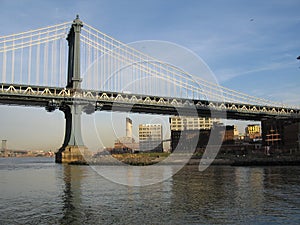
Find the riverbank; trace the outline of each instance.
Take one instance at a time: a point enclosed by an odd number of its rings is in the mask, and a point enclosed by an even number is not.
[[[264,155],[246,155],[242,156],[230,155],[223,155],[225,156],[215,158],[211,164],[212,165],[219,165],[240,166],[300,166],[300,156],[298,155],[274,155],[270,156]],[[195,157],[190,160],[188,164],[191,165],[199,165],[201,158],[199,157]],[[206,163],[205,161],[209,162],[212,160],[201,159],[204,164]]]
[[[269,155],[269,156],[261,154],[262,155],[243,155],[241,156],[237,155],[228,154],[224,155],[218,156],[212,161],[211,159],[205,159],[200,156],[194,156],[185,164],[190,165],[199,165],[200,160],[202,164],[236,166],[300,166],[300,155]],[[186,160],[187,156],[182,155],[177,156],[175,161],[167,162],[163,161],[171,154],[167,153],[145,153],[131,154],[127,153],[125,154],[117,154],[99,157],[88,160],[88,162],[75,162],[69,163],[75,165],[121,165],[120,162],[126,164],[134,166],[146,166],[156,164],[160,162],[163,165],[172,164],[183,164]]]

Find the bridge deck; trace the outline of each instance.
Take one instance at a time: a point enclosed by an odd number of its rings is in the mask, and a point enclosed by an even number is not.
[[[85,90],[76,91],[72,89],[68,89],[59,87],[33,86],[10,84],[1,84],[0,95],[0,104],[12,105],[44,107],[49,111],[57,109],[66,104],[82,104],[86,113],[92,113],[96,111],[106,110],[131,112],[136,113],[145,113],[171,115],[195,116],[247,120],[261,120],[265,118],[289,118],[298,119],[300,116],[300,109],[295,109],[280,107],[251,105],[240,103],[219,102],[213,101],[152,96],[148,95],[138,95],[126,93],[105,92],[101,91]]]

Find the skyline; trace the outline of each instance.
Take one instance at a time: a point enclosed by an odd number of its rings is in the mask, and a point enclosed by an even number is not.
[[[3,23],[1,36],[73,20],[78,13],[82,21],[125,43],[132,43],[144,40],[156,40],[174,43],[191,50],[206,63],[214,74],[217,81],[223,86],[254,96],[272,100],[281,103],[300,106],[300,99],[298,95],[300,83],[299,72],[300,61],[296,59],[300,54],[299,32],[300,18],[299,13],[300,5],[299,1],[273,1],[267,2],[253,1],[249,2],[233,1],[222,2],[218,1],[203,2],[199,1],[132,1],[128,2],[118,1],[54,1],[48,2],[32,1],[9,1],[3,0],[1,3],[0,16]],[[62,112],[49,113],[42,109],[21,107],[4,106],[0,105],[1,125],[0,138],[8,140],[8,148],[12,143],[12,148],[45,148],[58,149],[61,145],[64,134],[64,117]],[[89,130],[96,120],[104,127],[110,127],[110,114],[101,112],[91,118],[83,114],[83,137],[87,143],[92,143],[96,137]],[[161,120],[147,115],[145,120],[141,115],[134,115],[138,121],[151,120],[164,122],[165,118]],[[102,130],[99,133],[101,139],[112,138]],[[115,119],[117,125],[125,115],[119,114]]]

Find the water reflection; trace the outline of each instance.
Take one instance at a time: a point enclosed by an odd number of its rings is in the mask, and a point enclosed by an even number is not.
[[[258,216],[264,213],[265,204],[264,191],[264,173],[263,168],[238,167],[237,167],[235,170],[235,178],[236,188],[235,192],[236,194],[234,200],[234,205],[239,211],[240,216],[244,218],[251,217],[248,215],[254,215]]]
[[[173,174],[181,168],[181,165],[165,165],[153,166],[155,165],[147,166],[139,166],[117,165],[95,165],[90,167],[101,176],[112,182],[122,185],[135,186],[145,186],[160,183],[172,177]]]
[[[211,167],[203,172],[196,171],[199,168],[190,166],[191,167],[186,167],[173,177],[173,189],[172,187],[173,197],[171,205],[172,210],[172,214],[180,220],[184,219],[184,221],[191,222],[196,221],[200,223],[219,222],[217,215],[224,214],[225,216],[226,205],[227,203],[232,204],[232,199],[229,199],[229,191],[230,187],[234,182],[234,170],[230,167]]]
[[[284,218],[283,214],[294,213],[293,218],[299,219],[300,198],[299,191],[299,178],[300,170],[293,168],[278,168],[213,166],[200,173],[197,166],[186,166],[170,179],[156,184],[142,187],[138,186],[133,187],[111,182],[105,179],[89,167],[63,165],[61,171],[63,175],[62,214],[59,221],[60,224],[187,224],[200,224],[241,224],[273,222],[280,220],[294,221],[289,218]],[[139,176],[145,176],[142,170],[135,169],[120,175],[129,180],[137,180]],[[119,170],[111,168],[110,173],[115,173]],[[172,173],[169,169],[164,170],[166,174]],[[291,171],[294,171],[294,175],[290,175]]]
[[[41,163],[39,159],[19,159],[14,162],[0,159],[0,184],[1,188],[0,197],[0,223],[7,224],[259,224],[274,223],[299,224],[300,218],[300,167],[244,167],[212,166],[203,172],[198,172],[198,166],[186,166],[171,178],[159,183],[143,187],[136,187],[121,185],[110,181],[102,177],[89,166],[56,165],[51,161]],[[141,176],[147,176],[142,170],[128,170],[128,173],[120,174],[133,183]],[[166,168],[160,176],[164,177],[173,172]],[[112,167],[108,172],[113,174],[119,172]]]
[[[169,215],[165,219],[170,220],[169,206],[172,195],[172,178],[163,182],[144,187],[137,186],[135,187],[118,184],[105,179],[97,173],[91,167],[85,166],[80,166],[62,165],[61,169],[63,185],[62,196],[61,194],[62,204],[62,215],[59,220],[59,224],[142,224],[149,224],[151,221],[157,224],[163,220],[163,212]],[[126,174],[118,174],[129,180],[138,180],[138,178],[145,175],[142,167],[135,167],[140,169],[133,170],[129,169]],[[114,167],[105,167],[106,171],[110,168],[110,173],[114,174],[118,172]],[[171,171],[165,167],[161,176],[167,176]]]
[[[172,214],[179,219],[184,219],[187,223],[196,221],[199,223],[224,223],[224,221],[231,223],[236,223],[242,220],[252,221],[255,222],[254,215],[262,214],[265,208],[264,189],[264,171],[262,168],[216,167],[209,167],[205,172],[196,172],[196,169],[192,167],[186,167],[173,177],[173,189],[172,187],[173,197],[171,206],[172,208]]]
[[[75,224],[82,219],[81,208],[81,185],[83,174],[83,167],[79,166],[66,165],[62,165],[63,170],[63,174],[64,188],[62,198],[63,202],[62,213],[63,211],[63,216],[60,220],[61,224]]]
[[[300,178],[300,167],[270,167],[268,168],[264,168],[265,179],[264,180],[264,193],[266,201],[265,202],[266,205],[271,206],[269,211],[274,215],[279,216],[288,220],[292,217],[297,219],[298,224],[300,220]],[[279,202],[282,204],[274,206],[274,202]],[[284,214],[282,208],[284,208],[285,213]]]

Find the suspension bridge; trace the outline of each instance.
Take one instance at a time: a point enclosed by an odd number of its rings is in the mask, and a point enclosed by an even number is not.
[[[0,99],[0,104],[24,106],[43,107],[50,112],[57,109],[64,112],[66,121],[65,136],[64,141],[56,156],[56,162],[67,162],[79,159],[82,150],[86,150],[81,134],[81,112],[90,114],[98,111],[105,110],[185,116],[197,116],[260,121],[264,119],[298,119],[300,115],[300,109],[235,91],[208,81],[187,72],[175,66],[154,58],[127,45],[82,22],[78,16],[75,20],[43,28],[0,37],[0,70],[1,74]]]

